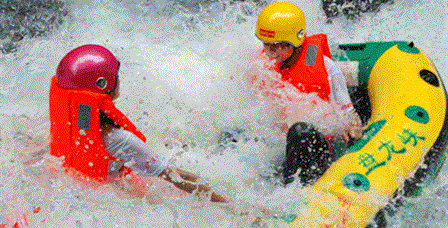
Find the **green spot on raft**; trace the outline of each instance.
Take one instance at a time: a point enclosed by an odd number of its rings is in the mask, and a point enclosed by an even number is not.
[[[366,176],[363,175],[358,173],[352,173],[347,175],[346,175],[344,179],[343,180],[343,185],[347,188],[355,192],[364,192],[370,189],[370,183]]]
[[[405,111],[405,115],[410,119],[419,123],[425,124],[429,122],[429,116],[426,110],[421,107],[417,106],[409,106]]]
[[[402,42],[404,43],[399,43],[398,45],[398,49],[404,52],[414,54],[419,54],[420,52],[420,50],[416,47],[415,47],[413,42],[409,43],[408,43]]]
[[[298,216],[295,214],[285,214],[281,216],[282,219],[288,223],[290,223],[294,221]]]

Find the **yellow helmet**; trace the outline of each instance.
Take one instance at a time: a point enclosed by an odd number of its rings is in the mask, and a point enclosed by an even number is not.
[[[291,3],[285,2],[276,2],[265,7],[260,14],[257,21],[256,30],[256,36],[261,40],[265,42],[287,42],[297,47],[301,45],[305,39],[306,35],[306,24],[305,17],[300,8]]]

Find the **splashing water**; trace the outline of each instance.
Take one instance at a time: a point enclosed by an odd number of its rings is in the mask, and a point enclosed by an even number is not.
[[[127,0],[113,1],[99,0],[88,3],[71,0],[65,2],[68,12],[59,28],[45,37],[24,37],[15,53],[0,55],[0,138],[0,223],[7,223],[9,216],[26,216],[25,222],[31,227],[249,227],[256,217],[267,217],[259,208],[265,208],[273,213],[287,211],[301,204],[301,187],[293,184],[285,188],[259,177],[272,173],[272,165],[281,161],[285,144],[285,136],[274,124],[278,119],[278,112],[272,111],[273,106],[247,86],[246,73],[258,64],[255,58],[259,42],[253,34],[257,16],[267,1],[161,1]],[[61,58],[71,49],[87,43],[96,43],[109,48],[120,61],[121,96],[115,103],[126,114],[148,138],[148,143],[173,165],[198,174],[217,191],[234,200],[233,204],[226,206],[214,204],[192,195],[159,194],[160,200],[152,204],[118,190],[114,185],[86,186],[61,173],[61,160],[48,155],[48,147],[44,146],[49,135],[48,94],[50,81]],[[356,21],[336,17],[328,24],[319,2],[299,0],[293,2],[302,8],[307,18],[308,34],[327,33],[331,44],[375,41],[412,40],[433,60],[446,85],[448,67],[445,46],[447,42],[447,3],[441,0],[427,1],[415,1],[395,0],[393,5],[382,6],[379,12],[362,14]],[[438,177],[413,203],[390,220],[391,227],[448,227],[447,207],[447,171],[445,166]],[[154,180],[157,184],[150,194],[169,189],[162,181]]]

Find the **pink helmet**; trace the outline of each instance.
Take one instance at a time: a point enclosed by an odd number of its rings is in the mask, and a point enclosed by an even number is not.
[[[66,89],[84,89],[100,93],[107,93],[114,90],[118,79],[118,72],[119,62],[109,50],[99,45],[87,44],[74,49],[65,55],[58,65],[56,75],[57,83],[62,87]]]

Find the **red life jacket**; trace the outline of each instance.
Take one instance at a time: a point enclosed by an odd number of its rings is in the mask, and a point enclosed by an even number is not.
[[[104,146],[100,128],[100,110],[104,113],[118,124],[122,128],[131,132],[145,142],[146,138],[124,114],[116,108],[110,96],[106,94],[101,94],[89,91],[81,90],[65,89],[59,86],[55,77],[51,79],[50,96],[50,102],[51,140],[50,144],[51,148],[51,154],[58,157],[64,156],[64,167],[76,176],[87,177],[101,182],[107,179],[109,168],[116,165],[117,159],[108,154]]]
[[[328,74],[325,67],[324,60],[324,55],[331,59],[331,55],[327,40],[327,36],[323,34],[312,35],[307,37],[302,45],[303,49],[297,62],[289,69],[280,69],[280,63],[274,69],[282,75],[282,80],[287,81],[304,93],[309,93],[316,92],[320,98],[328,102],[331,90],[328,78]]]

